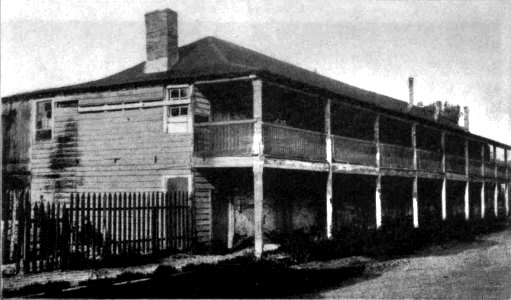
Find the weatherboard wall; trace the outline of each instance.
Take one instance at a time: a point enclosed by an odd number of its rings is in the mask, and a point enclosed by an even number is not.
[[[122,103],[124,98],[131,101],[148,99],[148,95],[155,96],[158,92],[162,98],[162,87],[155,87],[149,92],[147,88],[97,94],[91,93],[83,95],[55,98],[53,139],[49,141],[35,142],[32,147],[31,156],[32,186],[33,198],[49,200],[56,199],[67,199],[67,193],[76,192],[156,191],[164,189],[164,175],[189,174],[192,145],[192,133],[172,134],[164,132],[164,109],[160,106],[155,107],[91,112],[78,112],[78,106],[86,103],[107,101],[117,103]],[[62,105],[60,101],[70,101]]]

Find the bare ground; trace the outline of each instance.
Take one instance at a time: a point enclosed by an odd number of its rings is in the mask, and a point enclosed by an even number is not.
[[[365,277],[339,287],[320,292],[311,296],[315,298],[346,298],[401,299],[511,299],[511,228],[503,231],[479,237],[476,241],[469,243],[453,244],[446,248],[434,247],[425,250],[415,256],[382,262],[376,262],[369,264]]]

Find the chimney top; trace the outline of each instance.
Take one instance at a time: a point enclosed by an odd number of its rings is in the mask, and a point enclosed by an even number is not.
[[[173,65],[179,60],[178,47],[178,21],[177,14],[175,11],[168,9],[150,11],[145,14],[146,40],[146,51],[147,59],[145,65],[144,72],[146,73],[165,72],[171,69]]]
[[[414,105],[414,77],[410,76],[408,79],[409,97],[409,101],[408,106],[410,110]]]

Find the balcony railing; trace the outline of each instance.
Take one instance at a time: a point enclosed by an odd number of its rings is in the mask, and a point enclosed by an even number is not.
[[[238,156],[251,155],[254,129],[254,120],[245,120],[241,121],[224,122],[202,123],[195,124],[194,142],[195,150],[196,155],[204,157],[225,156]]]
[[[506,165],[504,161],[498,161],[497,164],[497,177],[500,178],[505,179],[506,177]]]
[[[421,149],[417,149],[417,166],[419,170],[435,172],[441,172],[442,170],[442,153],[440,152],[430,151]]]
[[[486,161],[485,164],[484,169],[484,176],[487,177],[494,177],[495,175],[495,166],[494,162],[490,161]]]
[[[469,173],[470,175],[474,175],[481,176],[481,172],[482,164],[481,160],[475,159],[470,159],[469,162]]]
[[[264,153],[271,157],[311,161],[325,161],[326,159],[325,134],[318,132],[269,123],[263,123],[263,131]]]
[[[413,149],[409,147],[388,144],[380,143],[381,157],[381,167],[387,168],[402,169],[413,169]]]
[[[465,157],[463,156],[448,154],[446,154],[446,172],[462,174],[465,174]]]
[[[350,138],[333,135],[332,137],[333,151],[333,161],[353,164],[360,165],[372,166],[376,166],[376,143],[373,141],[369,141]]]

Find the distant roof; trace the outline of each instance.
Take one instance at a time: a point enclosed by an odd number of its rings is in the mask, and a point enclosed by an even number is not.
[[[249,49],[214,37],[206,37],[179,48],[179,60],[168,72],[152,73],[144,73],[145,61],[132,67],[107,77],[98,80],[67,86],[39,90],[3,97],[6,100],[13,99],[51,96],[55,94],[81,92],[99,89],[104,89],[129,85],[166,82],[190,81],[209,78],[222,78],[255,74],[272,76],[314,89],[348,98],[388,110],[432,121],[432,118],[417,108],[410,111],[407,102],[352,86],[347,84]],[[450,124],[445,123],[440,125],[448,126],[454,129],[460,129]]]

